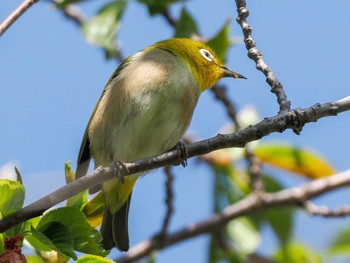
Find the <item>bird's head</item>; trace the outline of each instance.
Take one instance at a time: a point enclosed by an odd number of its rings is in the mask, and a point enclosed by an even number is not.
[[[219,80],[224,77],[242,78],[247,79],[242,75],[230,70],[220,61],[218,57],[212,49],[204,43],[184,38],[173,38],[156,43],[154,47],[165,49],[173,53],[183,59],[194,75],[199,87],[200,91],[203,91],[212,86]]]

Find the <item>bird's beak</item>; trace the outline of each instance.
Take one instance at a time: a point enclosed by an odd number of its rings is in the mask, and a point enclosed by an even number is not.
[[[246,77],[240,74],[230,70],[226,67],[225,66],[221,66],[221,70],[222,69],[224,73],[224,77],[229,77],[238,78],[247,79]]]

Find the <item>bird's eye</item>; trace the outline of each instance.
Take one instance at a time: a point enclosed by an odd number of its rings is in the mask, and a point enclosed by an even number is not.
[[[207,50],[205,49],[200,49],[199,51],[204,58],[209,61],[213,61],[214,59],[213,55]]]

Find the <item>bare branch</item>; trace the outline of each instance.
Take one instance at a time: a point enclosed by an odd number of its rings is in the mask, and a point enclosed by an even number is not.
[[[164,18],[168,23],[171,27],[176,28],[176,27],[178,23],[178,21],[174,18],[171,16],[169,9],[165,9],[162,13],[162,14]]]
[[[210,89],[215,96],[216,99],[222,102],[226,109],[228,117],[230,118],[234,125],[235,131],[241,130],[240,129],[240,124],[237,118],[237,112],[231,100],[229,99],[226,91],[226,87],[222,86],[215,85]]]
[[[73,22],[78,26],[82,26],[82,24],[86,21],[86,17],[82,10],[77,6],[72,4],[68,4],[62,8],[59,8],[67,19]],[[115,50],[115,58],[118,62],[122,62],[125,59],[116,41]],[[59,0],[51,0],[52,4],[59,5],[61,1]]]
[[[317,215],[327,217],[342,217],[350,214],[350,205],[346,205],[332,209],[326,206],[319,206],[309,201],[305,201],[303,204],[303,206],[307,212],[313,215]]]
[[[225,208],[222,212],[218,213],[203,221],[187,226],[180,230],[168,235],[161,243],[155,238],[144,241],[136,245],[124,256],[116,260],[120,263],[133,262],[149,254],[154,250],[158,250],[187,239],[218,230],[231,220],[241,216],[249,214],[260,209],[266,209],[279,206],[292,205],[298,205],[305,200],[315,197],[321,194],[339,187],[350,185],[350,169],[348,170],[333,176],[316,180],[298,187],[291,188],[274,193],[267,193],[253,194],[238,202]]]
[[[166,207],[166,213],[162,226],[160,233],[158,236],[161,240],[166,236],[168,227],[170,222],[170,220],[174,210],[173,205],[173,179],[174,177],[171,171],[171,166],[165,166],[164,170],[166,177],[166,184],[165,182],[166,190],[166,201],[165,199]]]
[[[246,8],[246,0],[236,0],[237,12],[238,12],[237,23],[241,26],[244,37],[245,44],[248,51],[248,57],[253,60],[256,64],[256,68],[263,73],[266,77],[266,81],[270,86],[272,91],[277,97],[278,104],[280,105],[280,111],[289,110],[291,106],[290,102],[287,98],[282,85],[278,80],[271,69],[265,62],[263,58],[262,52],[256,48],[256,44],[252,37],[252,27],[248,24],[246,20],[249,15],[249,11]],[[295,132],[299,132],[296,129]]]
[[[261,163],[255,156],[254,154],[247,145],[245,148],[245,157],[249,165],[248,170],[250,175],[251,181],[251,186],[254,191],[259,192],[263,190],[263,185],[260,174],[261,167]],[[211,89],[215,95],[216,99],[222,102],[226,109],[228,117],[231,119],[235,127],[235,132],[241,129],[239,121],[237,118],[237,112],[232,101],[228,97],[225,87],[216,85]]]
[[[287,129],[301,128],[305,123],[314,122],[323,117],[336,115],[339,113],[350,109],[350,96],[340,100],[323,104],[317,104],[311,107],[304,109],[298,109],[282,112],[272,118],[267,118],[255,125],[250,126],[242,130],[232,134],[220,134],[212,138],[197,142],[187,146],[188,158],[208,153],[215,150],[226,148],[239,147],[243,147],[249,142],[257,140],[274,132],[282,132]],[[0,232],[3,232],[15,225],[29,219],[40,215],[49,208],[90,187],[115,178],[115,166],[106,168],[100,167],[93,172],[79,179],[60,188],[47,196],[0,220]],[[178,164],[179,160],[179,151],[176,149],[154,157],[135,161],[131,163],[125,163],[125,168],[119,173],[123,176],[146,171],[170,165]]]
[[[72,21],[77,25],[80,26],[84,23],[86,19],[84,14],[80,8],[75,5],[70,4],[68,5],[62,9],[61,9],[65,17]],[[53,1],[56,2],[58,1]]]
[[[25,0],[6,18],[0,25],[0,38],[8,28],[29,8],[34,4],[38,2],[40,0]]]
[[[261,168],[262,164],[260,160],[257,158],[248,145],[245,149],[245,153],[246,159],[249,165],[248,170],[251,180],[251,188],[254,192],[259,193],[263,191],[264,189],[264,185],[261,176]]]

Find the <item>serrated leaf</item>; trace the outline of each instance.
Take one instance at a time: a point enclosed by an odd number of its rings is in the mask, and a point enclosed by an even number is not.
[[[38,230],[36,229],[37,228],[31,227],[31,234],[25,237],[28,242],[39,251],[46,251],[57,250],[57,249],[55,245],[51,240]]]
[[[2,218],[22,208],[24,201],[25,194],[25,190],[23,186],[20,182],[8,180],[6,179],[0,179],[0,218]]]
[[[126,5],[126,1],[119,1],[115,0],[104,5],[98,12],[96,16],[90,19],[83,23],[82,28],[82,32],[87,41],[104,49],[107,58],[110,58],[116,55],[116,49],[115,42],[116,34],[120,26],[120,20]]]
[[[161,0],[163,1],[155,0],[138,0],[138,2],[143,4],[147,6],[149,13],[152,16],[156,14],[160,14],[164,12],[171,4],[179,2],[184,2],[188,0]]]
[[[69,229],[69,231],[72,236],[74,243],[74,249],[80,252],[104,256],[109,253],[106,253],[100,244],[102,238],[99,232],[90,226],[85,217],[83,213],[79,210],[75,208],[69,207],[63,207],[50,211],[43,216],[38,225],[38,228],[49,223],[55,222],[59,222]]]
[[[67,199],[66,206],[69,207],[73,207],[81,210],[83,206],[87,203],[87,190],[84,191]],[[70,165],[70,163],[65,163],[65,174],[66,182],[67,184],[74,181],[74,173],[71,168]]]
[[[339,232],[332,242],[328,249],[327,253],[333,256],[337,255],[341,255],[350,254],[350,228],[346,228]]]
[[[326,160],[315,153],[309,150],[290,145],[279,143],[271,143],[269,144],[261,144],[254,149],[255,155],[262,161],[275,167],[299,174],[306,177],[313,178],[319,178],[331,175],[335,173],[335,171],[333,168]]]
[[[107,258],[99,257],[101,256],[90,255],[86,255],[84,256],[83,256],[76,261],[76,263],[113,263],[116,261],[113,261]]]
[[[206,42],[207,45],[213,49],[220,60],[224,63],[226,60],[226,56],[228,49],[231,45],[229,33],[229,29],[230,21],[227,21],[217,34]]]
[[[189,13],[185,7],[184,7],[181,12],[180,18],[177,24],[175,29],[175,33],[174,37],[181,38],[192,38],[193,35],[198,34],[198,30],[197,25],[191,14]]]
[[[102,192],[100,192],[92,198],[83,208],[82,210],[88,221],[91,226],[95,228],[101,224],[105,206],[105,198]]]
[[[39,217],[32,218],[28,220],[25,221],[22,225],[22,232],[24,236],[25,236],[31,233],[31,229],[32,227],[36,228],[41,218],[41,216],[37,216]]]
[[[44,235],[55,245],[56,249],[53,249],[59,252],[59,253],[74,259],[74,260],[78,259],[73,250],[74,246],[74,245],[72,233],[70,231],[67,227],[59,222],[51,222],[44,225],[39,225],[37,229],[41,233]]]

